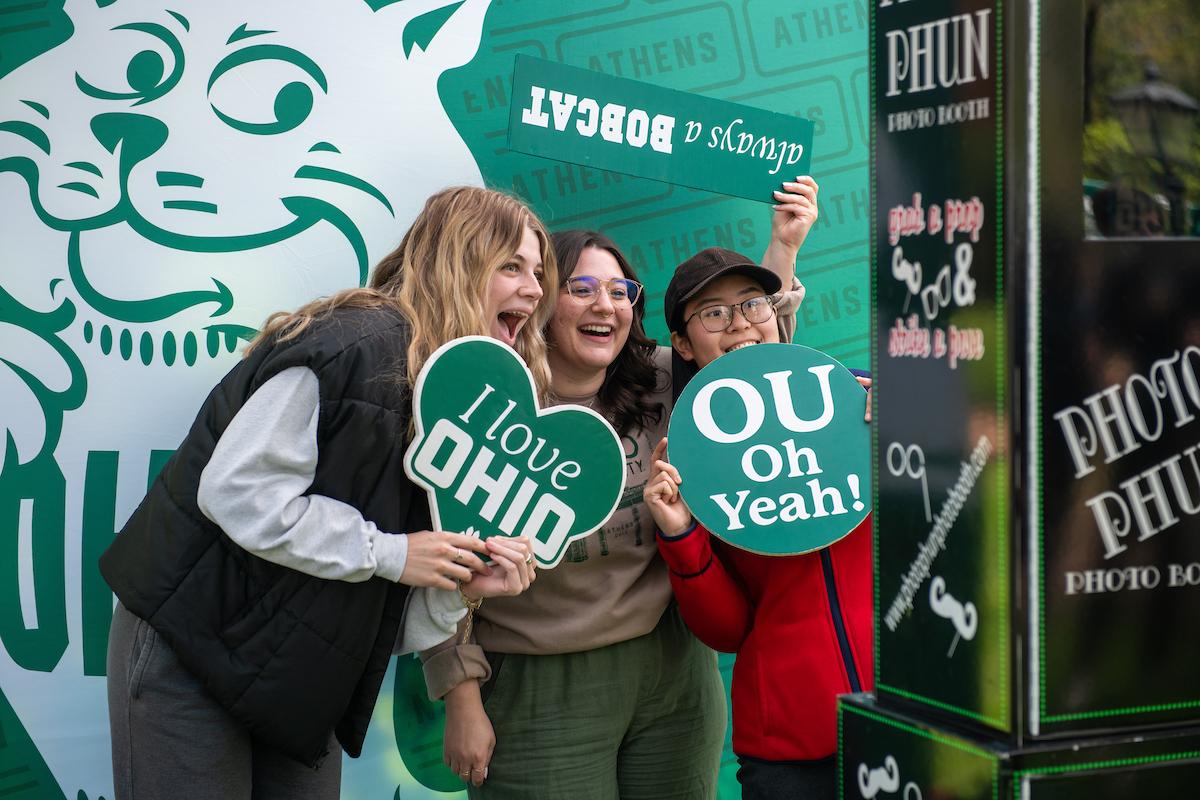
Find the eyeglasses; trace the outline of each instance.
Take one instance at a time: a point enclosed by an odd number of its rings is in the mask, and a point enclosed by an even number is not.
[[[614,305],[631,305],[637,301],[643,288],[641,284],[630,279],[618,278],[603,281],[591,276],[578,276],[567,279],[565,287],[568,293],[574,298],[582,302],[590,304],[596,302],[602,287]]]
[[[711,333],[719,333],[725,331],[733,323],[735,309],[739,309],[748,323],[755,324],[765,322],[771,318],[774,312],[774,302],[771,297],[765,295],[750,298],[740,303],[728,305],[712,305],[701,309],[689,316],[684,322],[685,327],[694,318],[698,317],[704,329]]]

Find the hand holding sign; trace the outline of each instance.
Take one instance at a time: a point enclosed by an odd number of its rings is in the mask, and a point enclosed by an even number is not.
[[[682,497],[678,488],[682,480],[677,469],[665,460],[668,440],[664,437],[655,448],[651,457],[652,466],[651,473],[644,490],[643,497],[660,531],[667,536],[676,536],[685,532],[691,526],[692,514]]]
[[[786,181],[782,183],[783,190],[774,190],[773,195],[774,201],[772,221],[772,242],[776,241],[793,252],[793,262],[795,252],[799,250],[819,215],[817,200],[819,188],[815,180],[810,176],[796,176],[795,181]]]
[[[624,488],[625,473],[622,447],[612,427],[594,411],[576,405],[542,409],[538,406],[531,374],[514,350],[495,340],[477,336],[460,338],[437,349],[424,366],[413,393],[417,433],[405,456],[405,471],[413,481],[428,491],[434,526],[487,539],[494,535],[525,536],[532,540],[534,557],[543,566],[556,566],[570,542],[597,530],[614,511]]]
[[[678,488],[697,519],[716,535],[737,546],[758,553],[774,555],[798,554],[828,546],[854,529],[869,514],[870,456],[868,429],[862,418],[863,390],[852,374],[826,354],[798,345],[762,344],[737,350],[713,361],[693,378],[678,400],[669,426],[670,460],[682,478]]]
[[[400,582],[410,586],[453,590],[458,583],[470,581],[474,574],[486,572],[487,567],[476,553],[486,553],[486,547],[484,543],[472,537],[440,531],[421,531],[408,534],[406,560]]]
[[[487,554],[493,562],[484,571],[471,576],[470,580],[461,587],[464,596],[473,600],[488,597],[519,595],[529,587],[536,577],[536,560],[533,556],[532,543],[524,537],[492,537],[485,542]]]

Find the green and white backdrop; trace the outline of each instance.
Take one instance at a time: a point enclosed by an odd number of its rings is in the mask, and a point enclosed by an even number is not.
[[[181,436],[202,399],[268,313],[364,281],[371,265],[392,248],[428,194],[453,183],[484,184],[518,193],[554,228],[590,226],[607,232],[626,250],[648,287],[650,333],[662,337],[661,295],[674,264],[705,246],[719,245],[759,255],[770,236],[768,205],[516,154],[504,147],[513,61],[521,53],[811,119],[815,124],[812,171],[821,185],[821,215],[797,266],[809,294],[800,313],[797,340],[857,367],[867,363],[866,0],[596,0],[319,0],[48,0],[0,0],[0,573],[0,794],[13,797],[112,798],[104,673],[112,597],[95,564]],[[420,798],[450,786],[441,772],[438,709],[423,700],[418,672],[406,658],[388,679],[362,759],[346,762],[345,797]],[[727,757],[721,795],[737,796]],[[626,460],[646,459],[626,441]]]

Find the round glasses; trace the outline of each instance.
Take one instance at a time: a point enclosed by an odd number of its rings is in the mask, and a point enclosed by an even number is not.
[[[574,298],[585,303],[594,303],[599,297],[601,290],[605,291],[614,305],[631,305],[637,301],[643,288],[641,284],[630,279],[622,278],[616,278],[604,281],[591,276],[577,276],[567,279],[565,286],[567,292]]]
[[[708,306],[697,311],[684,321],[685,326],[694,318],[699,318],[701,324],[705,330],[711,333],[719,333],[725,331],[733,323],[735,309],[739,310],[748,323],[755,324],[768,321],[774,313],[774,303],[771,297],[765,295],[750,298],[739,303],[727,305],[720,304]]]

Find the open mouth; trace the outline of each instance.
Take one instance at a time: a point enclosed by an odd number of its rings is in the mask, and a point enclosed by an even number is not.
[[[742,348],[760,343],[758,340],[749,340],[747,341],[740,342],[724,350],[724,353],[729,353]]]
[[[578,327],[579,332],[587,339],[599,342],[608,342],[612,340],[614,329],[612,325],[598,324],[589,324]]]
[[[497,318],[501,326],[501,330],[507,334],[505,338],[506,342],[511,345],[515,342],[518,332],[530,316],[527,312],[516,310],[506,310],[499,313]]]

